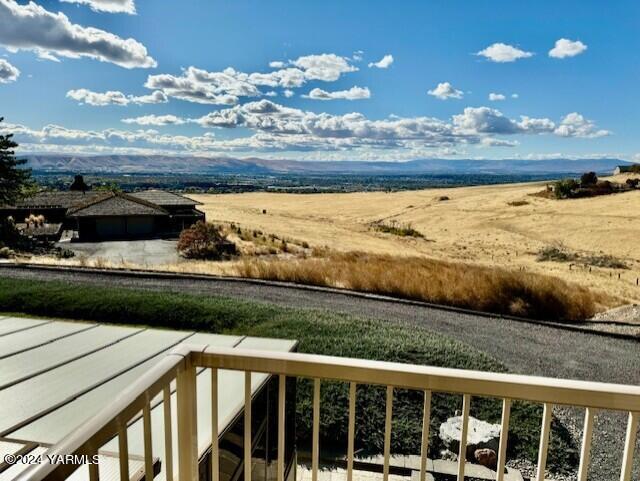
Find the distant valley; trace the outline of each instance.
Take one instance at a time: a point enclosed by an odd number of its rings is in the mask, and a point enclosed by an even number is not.
[[[91,156],[48,155],[26,155],[29,167],[36,171],[56,173],[61,172],[128,174],[157,173],[219,175],[322,175],[417,175],[424,174],[447,175],[468,174],[513,175],[579,174],[586,171],[593,171],[603,174],[610,173],[619,165],[629,164],[628,162],[614,158],[581,159],[577,160],[560,158],[545,160],[505,159],[496,160],[486,159],[424,159],[402,162],[340,161],[303,161],[251,158],[242,159],[221,157],[119,155]]]

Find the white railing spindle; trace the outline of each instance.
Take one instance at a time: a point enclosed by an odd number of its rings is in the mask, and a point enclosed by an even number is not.
[[[583,435],[579,468],[578,473],[578,481],[587,481],[587,477],[589,468],[593,426],[595,411],[590,408],[586,408]]]
[[[355,420],[356,398],[357,383],[351,382],[349,388],[349,409],[348,432],[347,461],[347,481],[352,481],[353,477],[354,449],[355,441]]]
[[[285,419],[286,413],[285,409],[286,403],[286,375],[279,375],[278,396],[278,447],[277,451],[278,455],[277,462],[277,481],[284,481],[285,448]]]
[[[503,481],[506,461],[506,453],[508,441],[508,437],[511,406],[511,400],[506,397],[503,401],[503,405],[501,423],[501,431],[499,445],[497,468],[496,481]]]
[[[320,378],[314,378],[313,405],[313,422],[312,445],[312,481],[318,481],[319,457],[319,434],[320,412]]]
[[[118,435],[119,451],[119,463],[120,481],[129,481],[129,462],[127,430],[127,425],[126,421],[123,421],[120,426]]]
[[[620,481],[630,481],[633,467],[633,458],[637,435],[638,425],[640,417],[640,412],[630,412],[629,415],[623,455],[622,468],[620,479]]]
[[[251,376],[251,371],[245,371],[244,394],[245,401],[244,406],[244,481],[252,481],[252,407]]]
[[[536,481],[544,481],[545,477],[546,466],[548,450],[550,430],[553,410],[553,404],[549,403],[544,404],[539,450],[537,472]]]
[[[147,399],[143,409],[143,427],[144,449],[145,479],[145,481],[154,479],[152,440],[151,412],[148,393],[147,395]]]
[[[429,442],[430,421],[431,403],[431,391],[425,390],[424,393],[423,412],[422,429],[421,452],[420,475],[420,481],[426,481],[426,475],[428,454]]]
[[[383,481],[388,481],[389,475],[390,453],[391,444],[392,424],[393,393],[393,386],[387,386],[386,395],[386,404],[385,423],[384,448]]]
[[[99,466],[97,458],[95,463],[94,464],[92,459],[88,464],[89,474],[89,480],[92,481],[99,481]],[[97,452],[95,452],[94,455],[97,455]]]
[[[173,447],[172,428],[171,395],[170,384],[168,384],[163,387],[163,404],[165,451],[165,481],[173,481]]]
[[[458,470],[457,479],[459,481],[464,481],[465,466],[466,460],[467,439],[469,416],[471,397],[467,393],[463,397],[463,409],[462,416],[461,437],[459,445]]]
[[[219,436],[218,401],[218,368],[211,368],[211,427],[212,431],[211,440],[211,481],[219,481]]]

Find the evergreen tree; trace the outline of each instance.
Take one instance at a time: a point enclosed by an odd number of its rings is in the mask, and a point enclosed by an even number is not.
[[[12,140],[13,134],[4,135],[0,134],[0,205],[4,204],[9,205],[13,204],[27,194],[29,189],[33,186],[31,178],[31,169],[19,168],[26,163],[26,159],[16,159],[14,149],[19,145]],[[0,117],[0,123],[4,120]]]

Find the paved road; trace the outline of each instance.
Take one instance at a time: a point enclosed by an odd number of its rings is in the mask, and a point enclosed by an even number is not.
[[[419,325],[459,340],[493,356],[508,366],[513,372],[525,374],[640,385],[640,342],[605,337],[597,335],[526,323],[514,320],[455,312],[434,308],[351,296],[339,293],[308,290],[292,286],[284,287],[221,279],[192,279],[142,278],[123,275],[34,270],[1,266],[0,277],[57,280],[151,290],[185,292],[228,297],[300,308],[322,309],[390,321]],[[592,479],[612,480],[618,478],[625,427],[625,420],[619,414],[602,414],[597,419],[592,458]],[[636,476],[632,479],[640,479],[640,458],[636,463]]]

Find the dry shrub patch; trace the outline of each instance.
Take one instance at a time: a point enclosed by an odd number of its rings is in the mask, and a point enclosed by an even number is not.
[[[238,265],[238,272],[241,276],[351,289],[493,313],[540,319],[575,321],[590,318],[595,314],[597,304],[604,301],[604,297],[585,288],[545,275],[414,257],[402,257],[355,252],[339,253],[323,251],[321,255],[297,260],[265,260],[247,259]]]
[[[402,237],[408,237],[423,238],[424,236],[422,233],[413,228],[410,223],[400,223],[396,221],[385,222],[383,221],[379,221],[371,224],[374,230],[379,232],[391,234],[396,235]]]

